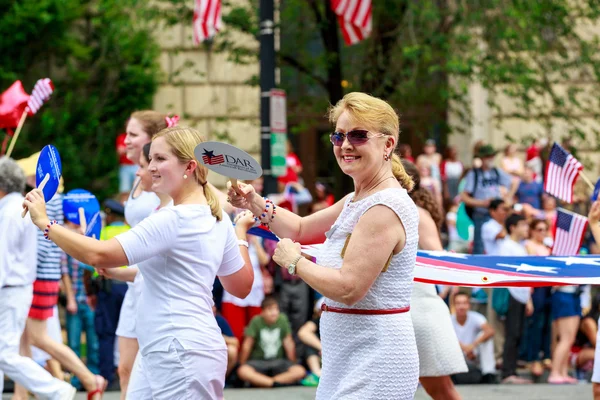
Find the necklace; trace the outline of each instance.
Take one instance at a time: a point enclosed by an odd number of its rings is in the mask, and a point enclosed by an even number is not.
[[[382,183],[387,180],[390,179],[397,179],[393,176],[391,176],[389,177],[383,178],[383,179],[371,188],[372,189],[367,190],[367,194],[368,194]],[[357,201],[355,197],[353,197],[349,204],[362,200],[363,199],[358,200]],[[362,198],[369,197],[367,196],[366,196]]]

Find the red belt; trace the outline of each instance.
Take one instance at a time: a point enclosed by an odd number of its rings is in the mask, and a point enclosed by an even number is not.
[[[331,312],[349,314],[371,315],[394,314],[405,313],[410,310],[410,306],[405,307],[401,308],[389,309],[376,310],[362,309],[358,309],[342,308],[327,306],[324,302],[321,306],[321,310]]]

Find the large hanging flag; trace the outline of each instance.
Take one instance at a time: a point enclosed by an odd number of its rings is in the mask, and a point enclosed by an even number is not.
[[[371,0],[331,0],[331,8],[337,16],[343,35],[346,45],[352,45],[366,38],[370,35],[372,27],[372,7]]]
[[[30,115],[36,114],[44,103],[48,100],[53,92],[54,88],[52,81],[48,78],[44,78],[38,80],[35,85],[32,92],[27,105]]]
[[[16,128],[18,124],[30,98],[30,96],[26,93],[20,80],[17,80],[4,92],[0,96],[0,128],[6,128],[11,137],[13,133],[12,128]]]
[[[194,43],[197,45],[213,37],[222,27],[221,10],[221,0],[195,0],[195,3],[193,19],[193,31]]]
[[[585,234],[588,222],[587,218],[560,208],[557,211],[557,217],[554,229],[554,242],[552,250],[553,255],[569,256],[578,254]]]
[[[547,163],[544,184],[544,190],[548,193],[571,204],[573,195],[573,189],[580,172],[583,168],[582,164],[574,157],[557,143],[554,143],[550,153],[549,159]]]

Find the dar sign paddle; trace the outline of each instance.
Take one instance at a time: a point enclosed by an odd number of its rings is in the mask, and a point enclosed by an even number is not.
[[[75,189],[68,192],[63,199],[63,210],[65,219],[80,226],[86,236],[98,239],[100,236],[101,227],[100,206],[96,197],[88,191],[83,189]]]
[[[56,193],[58,189],[62,172],[62,168],[60,156],[56,148],[52,145],[46,145],[39,154],[36,170],[36,187],[41,190],[47,203]],[[26,207],[22,213],[23,219],[29,210]]]
[[[259,178],[263,172],[259,163],[246,152],[232,145],[220,142],[210,141],[201,143],[197,145],[194,151],[195,156],[198,161],[209,169],[218,174],[228,177],[235,191],[239,190],[237,180],[253,180]]]

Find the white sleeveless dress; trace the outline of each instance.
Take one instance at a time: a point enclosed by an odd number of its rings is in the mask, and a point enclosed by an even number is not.
[[[418,354],[410,311],[405,313],[381,315],[367,315],[345,314],[324,311],[320,321],[323,367],[316,399],[331,400],[353,399],[360,400],[376,399],[413,400],[417,388],[419,375]],[[381,273],[364,298],[352,307],[327,299],[324,303],[332,307],[366,309],[386,309],[407,307],[410,303],[418,239],[418,226],[419,220],[417,208],[404,189],[385,189],[357,202],[346,201],[344,209],[327,235],[327,239],[317,257],[321,266],[338,269],[342,266],[341,252],[347,237],[352,232],[360,217],[371,208],[377,205],[385,205],[394,211],[402,222],[406,232],[406,244],[402,251],[393,257],[387,271]]]
[[[435,377],[467,372],[468,370],[460,345],[453,327],[448,307],[437,293],[434,285],[417,282],[414,282],[411,303],[411,312],[415,333],[419,357],[419,377]]]
[[[143,278],[141,273],[138,272],[133,283],[128,282],[128,289],[125,295],[121,309],[116,335],[122,337],[136,339],[137,335],[135,331],[136,327],[137,303],[142,291]],[[137,183],[132,190],[125,206],[125,218],[129,226],[133,228],[140,222],[151,214],[160,204],[160,199],[155,193],[151,192],[142,191],[138,197],[133,198],[133,194],[137,187]]]

